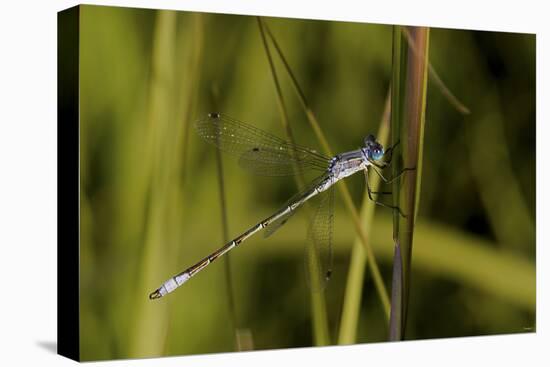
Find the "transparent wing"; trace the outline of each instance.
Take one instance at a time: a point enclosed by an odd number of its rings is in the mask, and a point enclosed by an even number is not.
[[[320,291],[324,290],[332,274],[332,241],[333,227],[334,205],[334,190],[332,185],[323,196],[321,201],[315,212],[310,224],[305,252],[305,266],[306,280],[309,288],[315,291]]]
[[[242,168],[252,173],[267,176],[287,176],[292,175],[310,170],[322,171],[327,169],[329,162],[320,162],[315,158],[313,160],[311,156],[301,155],[298,151],[295,155],[288,151],[282,151],[278,149],[263,147],[256,147],[244,152],[240,155],[239,163]]]
[[[294,195],[284,203],[279,210],[284,210],[290,205],[301,200],[302,198],[306,196],[319,185],[322,181],[326,179],[327,175],[322,175],[311,182],[303,189]],[[298,210],[294,210],[289,212],[275,221],[270,224],[264,231],[264,238],[268,238],[272,235],[286,223]]]
[[[206,141],[214,145],[224,152],[240,156],[240,163],[243,168],[257,174],[274,176],[291,175],[308,169],[323,171],[328,167],[330,159],[310,149],[292,144],[276,136],[250,125],[219,113],[212,113],[196,122],[196,129],[199,135]]]

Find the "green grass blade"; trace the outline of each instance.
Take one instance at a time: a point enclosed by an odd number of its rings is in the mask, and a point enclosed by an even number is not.
[[[238,338],[236,308],[235,304],[233,283],[231,269],[231,254],[227,253],[223,261],[224,265],[225,278],[227,293],[227,303],[231,327],[234,331],[235,340],[234,341],[234,346],[238,351],[240,344]],[[225,185],[223,169],[223,162],[220,150],[216,148],[216,163],[220,204],[220,209],[222,228],[222,237],[223,243],[227,243],[229,240],[229,234],[227,214],[227,204],[225,190]]]
[[[367,233],[362,225],[362,221],[353,201],[350,192],[346,183],[342,181],[337,185],[344,200],[344,204],[351,215],[354,226],[358,236],[367,254],[367,261],[375,286],[380,301],[386,318],[389,319],[390,311],[390,303],[388,293],[383,280],[373,251],[368,239]],[[309,105],[306,99],[305,94],[299,84],[276,39],[266,24],[265,26],[266,32],[270,38],[290,78],[302,106],[306,114],[309,123],[322,147],[325,154],[333,157],[333,153],[315,115]]]
[[[181,151],[181,155],[184,169],[182,182],[185,184],[188,178],[187,170],[189,158],[190,126],[195,114],[195,107],[197,103],[198,93],[195,91],[199,90],[201,65],[203,61],[204,25],[204,16],[200,13],[193,13],[193,26],[192,30],[193,38],[193,56],[191,60],[189,69],[184,69],[181,85],[189,85],[188,92],[181,104],[184,109],[181,114],[183,117],[182,122],[183,128],[179,134],[181,134],[180,138],[182,142]]]
[[[467,142],[467,160],[471,168],[472,177],[476,183],[479,194],[495,236],[500,244],[512,247],[519,251],[530,249],[535,250],[536,234],[534,217],[528,207],[521,189],[518,171],[512,163],[512,157],[516,152],[510,150],[510,144],[507,144],[507,138],[504,120],[501,111],[500,101],[496,97],[499,93],[495,91],[479,99],[475,120],[466,120],[464,129]],[[487,139],[488,135],[492,139]]]
[[[328,321],[326,307],[326,301],[323,292],[317,292],[313,291],[314,287],[311,288],[310,294],[312,313],[312,325],[315,345],[321,346],[330,344],[330,337],[328,325]],[[288,141],[295,143],[289,122],[288,115],[281,89],[274,64],[265,35],[263,22],[259,16],[257,19],[262,41],[269,64],[276,91],[278,104],[281,116],[281,120],[286,133]],[[300,174],[296,174],[297,185],[300,190],[304,185],[304,180]],[[311,268],[306,269],[314,275],[315,269]],[[310,276],[310,279],[316,279],[316,276]],[[298,172],[297,166],[294,171]]]
[[[401,26],[395,26],[393,40],[392,89],[392,144],[401,143],[394,154],[392,165],[394,177],[402,173],[404,169],[414,168],[413,172],[409,170],[393,183],[393,197],[394,205],[399,207],[406,217],[402,217],[398,211],[394,211],[394,229],[393,233],[395,248],[394,265],[394,278],[392,282],[392,312],[390,320],[390,340],[403,340],[407,316],[407,305],[409,297],[410,273],[414,227],[418,206],[422,172],[422,159],[428,68],[429,29],[421,27],[408,27],[403,30]]]
[[[367,258],[367,254],[359,236],[357,236],[355,240],[352,248],[344,298],[338,340],[338,344],[352,344],[356,342],[356,335],[357,331],[364,278],[364,273],[368,265]],[[369,199],[367,190],[365,189],[360,215],[361,221],[364,225],[364,231],[369,233],[372,226],[375,208],[375,203]],[[384,110],[377,135],[377,139],[382,145],[386,146],[389,139],[390,93],[389,91],[386,101]],[[371,179],[370,186],[373,191],[377,191],[381,181],[379,176],[373,175]]]
[[[149,209],[144,242],[144,248],[141,260],[141,273],[140,286],[136,290],[136,315],[130,354],[137,357],[153,356],[165,353],[166,341],[169,330],[169,303],[158,304],[153,307],[151,303],[147,303],[146,296],[151,284],[156,284],[158,280],[157,274],[159,269],[166,264],[166,254],[170,249],[166,247],[159,249],[158,245],[164,243],[165,228],[162,219],[167,201],[166,197],[172,188],[170,182],[166,179],[167,175],[162,175],[164,167],[170,167],[173,162],[168,162],[164,166],[160,164],[166,151],[175,141],[171,140],[171,144],[165,144],[164,133],[172,128],[170,114],[174,108],[175,84],[169,81],[174,81],[173,47],[175,42],[176,18],[175,12],[169,11],[158,11],[155,23],[152,56],[152,73],[150,84],[151,95],[148,113],[149,140],[146,148],[149,152],[150,161],[143,162],[143,169],[149,172]]]
[[[458,99],[447,86],[444,82],[439,75],[437,71],[430,61],[426,57],[430,80],[434,82],[436,86],[450,105],[454,107],[457,111],[463,115],[469,115],[471,111],[465,104]],[[412,52],[414,52],[415,56],[423,58],[428,55],[424,55],[420,50],[417,50],[415,44],[411,40],[410,34],[406,28],[407,27],[401,27],[402,32],[407,41],[407,43],[410,48]]]
[[[401,250],[401,246],[395,246],[393,261],[392,284],[391,321],[390,319],[389,336],[389,340],[395,341],[403,339],[403,329],[401,325],[403,324],[403,301],[404,303],[403,294],[403,267]]]
[[[505,250],[501,244],[473,234],[463,232],[456,228],[434,222],[430,220],[419,218],[415,224],[415,237],[422,240],[422,244],[414,248],[414,265],[416,269],[437,278],[448,279],[470,289],[474,289],[484,295],[489,295],[528,312],[535,312],[536,302],[536,274],[535,263],[525,256],[519,256],[514,250]],[[391,261],[394,255],[391,248],[384,243],[381,237],[390,230],[390,224],[386,215],[377,215],[374,221],[377,230],[374,234],[373,243],[375,251],[380,259],[386,261]]]
[[[503,247],[499,242],[474,234],[466,232],[457,227],[437,222],[427,218],[419,217],[415,224],[415,241],[422,241],[414,249],[414,268],[436,283],[442,280],[456,283],[472,297],[494,298],[494,301],[501,302],[522,311],[534,314],[536,307],[536,275],[535,262],[528,256],[518,255],[517,251]],[[299,229],[302,224],[298,221],[288,221],[287,228],[278,235],[277,246],[250,247],[250,255],[262,259],[268,259],[275,255],[297,256],[302,253],[298,245],[302,239]],[[395,254],[393,247],[388,245],[387,234],[392,231],[393,219],[385,210],[380,210],[373,220],[372,245],[380,263],[391,264]],[[342,222],[334,243],[334,254],[339,257],[348,254],[355,235],[352,223]],[[236,219],[235,227],[247,226],[248,222],[244,219]],[[335,215],[341,217],[347,211],[343,208],[337,210]]]
[[[237,309],[235,299],[235,291],[231,266],[232,253],[227,253],[224,257],[223,261],[224,265],[224,277],[227,294],[227,304],[231,330],[233,328],[234,344],[235,351],[253,350],[253,341],[252,334],[249,329],[241,328],[237,314]],[[229,226],[227,212],[226,186],[224,177],[223,158],[220,149],[215,149],[216,166],[220,204],[222,231],[222,242],[226,243],[230,240],[229,235]],[[219,92],[215,85],[212,85],[210,92],[212,106],[214,111],[219,110]]]

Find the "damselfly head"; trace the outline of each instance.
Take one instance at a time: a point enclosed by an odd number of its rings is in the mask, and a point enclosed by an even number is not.
[[[378,142],[376,140],[374,136],[371,134],[364,138],[364,142],[365,146],[362,150],[367,159],[378,160],[382,159],[384,152],[383,146]]]
[[[376,139],[375,139],[374,135],[370,134],[369,135],[365,137],[364,142],[366,147],[374,143],[376,143]]]

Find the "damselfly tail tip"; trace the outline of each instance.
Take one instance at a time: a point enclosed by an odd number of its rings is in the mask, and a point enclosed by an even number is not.
[[[156,290],[149,295],[149,299],[152,300],[157,299],[162,297],[162,295],[158,288],[157,290]]]

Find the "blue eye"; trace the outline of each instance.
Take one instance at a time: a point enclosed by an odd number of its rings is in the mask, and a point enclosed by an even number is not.
[[[372,157],[374,160],[378,160],[382,158],[384,153],[383,154],[383,150],[377,148],[372,151]]]

